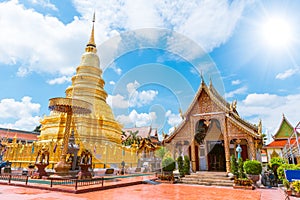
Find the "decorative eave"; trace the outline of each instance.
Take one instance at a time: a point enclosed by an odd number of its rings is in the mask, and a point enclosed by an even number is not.
[[[255,138],[256,139],[260,139],[263,137],[258,133],[257,132],[257,128],[249,126],[244,125],[246,124],[241,123],[242,119],[238,118],[239,119],[241,120],[237,120],[234,116],[233,118],[232,115],[227,115],[227,117],[230,121],[248,134]]]

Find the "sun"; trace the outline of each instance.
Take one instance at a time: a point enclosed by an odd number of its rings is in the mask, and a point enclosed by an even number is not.
[[[289,46],[292,40],[292,30],[290,25],[288,21],[282,18],[276,17],[270,17],[262,23],[262,33],[264,41],[271,47],[273,48],[278,47],[285,47]]]

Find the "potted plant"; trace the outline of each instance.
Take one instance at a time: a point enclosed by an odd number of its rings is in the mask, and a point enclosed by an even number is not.
[[[286,193],[290,196],[292,195],[291,185],[289,181],[287,179],[283,179],[283,184],[286,189]]]
[[[296,196],[299,197],[300,197],[300,180],[292,182],[292,186],[295,192],[296,192]]]
[[[260,175],[262,171],[262,165],[259,161],[255,160],[249,160],[245,161],[243,166],[245,173],[246,173],[248,178],[252,180],[255,185],[256,185],[256,182],[260,179]]]

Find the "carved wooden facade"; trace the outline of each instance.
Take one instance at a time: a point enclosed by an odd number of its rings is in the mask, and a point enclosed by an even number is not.
[[[172,153],[175,160],[178,156],[189,155],[190,157],[193,171],[206,170],[219,170],[229,172],[230,170],[230,156],[233,154],[237,155],[235,150],[237,145],[240,144],[242,148],[242,159],[257,159],[260,153],[259,149],[262,144],[261,122],[257,125],[251,124],[240,118],[240,117],[236,109],[236,100],[230,104],[223,99],[218,93],[211,83],[208,87],[202,79],[201,85],[194,98],[190,106],[184,115],[182,123],[176,128],[172,134],[164,139],[163,143]]]

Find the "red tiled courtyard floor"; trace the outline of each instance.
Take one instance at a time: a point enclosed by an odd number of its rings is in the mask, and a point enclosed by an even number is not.
[[[200,200],[251,200],[284,200],[285,196],[281,190],[276,188],[272,189],[241,190],[223,187],[204,186],[179,184],[161,184],[157,185],[142,184],[138,185],[119,188],[105,190],[81,194],[75,194],[58,192],[28,188],[3,185],[0,186],[0,199],[3,200],[76,200],[102,199],[106,200],[134,200],[138,199],[145,200],[156,200],[154,199],[165,200],[175,199],[182,200]],[[293,197],[292,199],[297,199]]]

